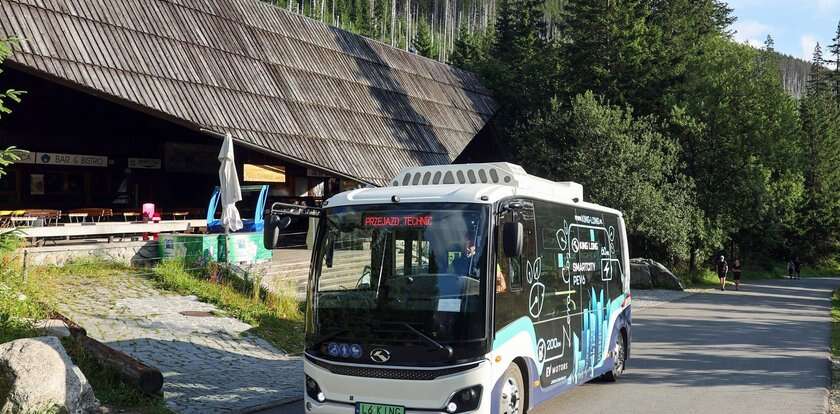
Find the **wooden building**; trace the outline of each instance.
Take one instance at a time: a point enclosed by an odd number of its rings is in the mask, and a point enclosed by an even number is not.
[[[0,74],[0,87],[28,91],[11,115],[0,117],[0,146],[13,145],[30,151],[30,157],[11,168],[10,175],[0,180],[0,209],[109,207],[127,194],[130,209],[143,202],[154,202],[164,209],[204,207],[217,178],[220,135],[231,132],[236,142],[239,173],[244,183],[271,183],[273,199],[319,199],[352,186],[383,184],[403,167],[454,162],[475,137],[490,134],[488,123],[497,106],[473,74],[350,33],[255,0],[80,0],[74,1],[0,0],[0,36],[22,39]]]

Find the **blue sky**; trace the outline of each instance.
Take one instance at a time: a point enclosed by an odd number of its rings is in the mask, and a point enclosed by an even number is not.
[[[840,17],[840,0],[729,0],[728,2],[738,19],[731,29],[738,31],[733,37],[740,42],[746,42],[760,47],[769,33],[774,38],[777,51],[793,56],[810,60],[817,41],[822,46],[825,57],[826,46],[832,43]]]

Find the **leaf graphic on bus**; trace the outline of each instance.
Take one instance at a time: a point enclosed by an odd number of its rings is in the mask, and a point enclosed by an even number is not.
[[[533,264],[529,261],[526,262],[526,277],[529,283],[529,284],[538,281],[541,275],[541,257],[538,257],[533,263]]]

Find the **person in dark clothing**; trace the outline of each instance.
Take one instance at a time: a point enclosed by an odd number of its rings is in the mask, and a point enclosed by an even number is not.
[[[739,258],[735,258],[732,268],[733,272],[733,278],[735,282],[735,287],[736,291],[739,290],[740,286],[741,274],[741,263]]]
[[[793,261],[791,258],[788,263],[788,269],[789,279],[793,279],[794,278],[794,274],[795,266]]]
[[[801,262],[800,261],[799,256],[795,257],[793,262],[794,266],[794,273],[795,279],[800,279]]]
[[[725,259],[725,256],[721,255],[716,263],[716,272],[719,278],[721,287],[721,291],[725,290],[726,279],[729,268],[727,263]]]

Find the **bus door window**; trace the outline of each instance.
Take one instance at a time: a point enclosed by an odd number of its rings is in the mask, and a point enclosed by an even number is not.
[[[495,231],[495,270],[494,274],[495,308],[495,331],[499,330],[519,317],[522,311],[517,305],[517,296],[522,290],[521,261],[519,257],[510,258],[505,255],[503,247],[503,230],[504,223],[513,221],[512,214],[508,212],[499,217]]]

